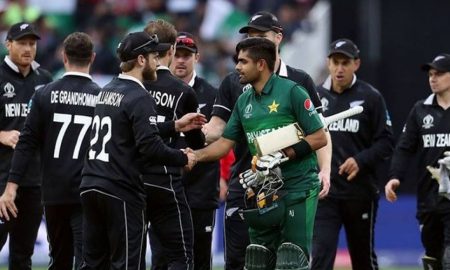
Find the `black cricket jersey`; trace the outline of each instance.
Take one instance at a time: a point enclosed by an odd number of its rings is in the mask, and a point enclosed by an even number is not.
[[[220,168],[220,161],[214,161],[212,162],[203,162],[199,163],[189,172],[184,176],[185,190],[190,207],[194,209],[216,209],[219,205],[219,190]],[[217,89],[210,84],[205,79],[198,77],[195,73],[190,83],[195,91],[198,100],[200,112],[206,116],[208,121],[211,117],[212,109],[217,93]]]
[[[174,166],[184,166],[187,162],[187,156],[181,151],[167,147],[161,139],[156,123],[156,103],[145,89],[143,84],[135,78],[121,73],[117,78],[115,78],[100,91],[96,105],[90,138],[91,146],[89,147],[82,174],[81,190],[94,189],[99,189],[130,203],[140,206],[145,205],[144,188],[140,175],[143,163],[166,164]]]
[[[410,112],[403,130],[398,142],[391,162],[390,174],[390,179],[397,178],[401,181],[407,181],[404,178],[406,171],[410,169],[410,159],[414,156],[418,156],[417,179],[413,179],[417,181],[417,204],[418,212],[429,211],[435,210],[439,203],[446,200],[441,196],[438,195],[438,184],[436,180],[432,178],[426,167],[428,166],[439,167],[438,160],[443,157],[443,153],[450,150],[450,109],[445,110],[437,103],[435,95],[431,94],[428,98],[417,102]]]
[[[23,127],[29,111],[29,103],[36,89],[37,89],[52,81],[51,73],[43,69],[35,62],[32,63],[30,72],[25,78],[20,72],[17,66],[10,60],[9,56],[6,56],[3,63],[0,66],[0,130],[5,131],[16,130],[21,131]],[[39,159],[38,157],[39,153],[35,152],[31,161],[26,167],[22,168],[24,171],[24,178],[21,182],[21,186],[40,186]],[[0,144],[0,188],[5,186],[7,181],[14,150],[11,147]]]
[[[331,170],[331,179],[332,183],[328,196],[332,198],[347,199],[363,199],[367,200],[378,198],[379,192],[377,185],[376,172],[377,167],[391,156],[394,145],[392,126],[388,111],[383,97],[374,87],[363,81],[358,79],[354,76],[351,86],[339,94],[331,89],[331,78],[329,77],[322,86],[317,87],[321,99],[323,115],[326,117],[359,105],[363,107],[364,111],[360,114],[349,117],[330,124],[328,127],[333,144]],[[339,167],[350,157],[355,158],[360,170],[355,178],[351,182],[346,179],[348,175],[338,175]]]
[[[192,112],[197,112],[199,108],[197,98],[193,89],[180,79],[173,75],[169,69],[163,65],[157,68],[157,81],[145,81],[144,85],[156,102],[156,108],[158,127],[164,126],[167,122],[172,123],[186,114]],[[201,130],[197,129],[185,133],[173,132],[171,134],[161,133],[164,142],[169,146],[176,149],[183,149],[189,146],[190,148],[197,149],[203,147],[204,143],[204,137]],[[158,165],[150,164],[150,166],[145,166],[142,174],[168,174],[181,175],[181,168],[164,165]]]
[[[228,121],[230,117],[235,104],[238,98],[242,93],[251,88],[250,84],[244,85],[239,82],[239,74],[236,72],[232,72],[224,78],[219,88],[217,97],[213,109],[212,115],[219,117],[226,122]],[[242,137],[242,141],[237,141],[234,150],[236,159],[231,168],[231,172],[229,184],[229,193],[227,199],[229,201],[235,201],[238,205],[236,206],[243,206],[244,201],[242,199],[244,195],[245,191],[239,181],[239,174],[251,167],[251,163],[252,157],[249,151],[246,139]],[[287,66],[284,62],[281,62],[280,68],[276,73],[281,77],[287,78],[295,82],[306,89],[315,107],[319,108],[321,104],[314,83],[312,79],[305,71]],[[320,114],[320,109],[317,110]]]
[[[42,200],[45,205],[80,203],[79,186],[81,182],[81,173],[87,148],[89,144],[89,135],[98,93],[100,88],[92,79],[90,75],[78,72],[66,72],[62,78],[37,90],[32,99],[30,109],[12,159],[9,181],[22,185],[23,177],[23,168],[27,167],[35,150],[40,149],[41,157],[42,189]]]

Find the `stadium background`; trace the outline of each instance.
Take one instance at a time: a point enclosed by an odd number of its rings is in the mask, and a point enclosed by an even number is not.
[[[57,78],[62,74],[62,65],[59,55],[60,45],[67,34],[75,30],[87,32],[94,38],[97,56],[92,72],[98,84],[105,84],[118,70],[118,63],[113,54],[118,41],[127,32],[140,30],[150,19],[161,18],[169,20],[181,31],[188,31],[198,35],[201,59],[197,72],[218,87],[221,80],[234,66],[231,57],[235,45],[242,35],[238,34],[238,29],[245,24],[253,13],[259,10],[269,10],[277,15],[285,27],[284,42],[281,52],[283,59],[290,65],[304,69],[311,74],[317,84],[326,76],[325,61],[327,46],[332,40],[342,37],[351,38],[361,49],[362,66],[357,75],[377,87],[384,96],[390,111],[396,137],[398,136],[412,104],[430,94],[426,75],[418,69],[421,64],[429,61],[440,52],[450,52],[450,37],[448,33],[450,1],[442,0],[419,1],[415,0],[328,0],[283,0],[273,1],[251,0],[36,0],[0,0],[0,39],[4,41],[9,25],[22,20],[34,21],[40,29],[42,39],[39,43],[37,61]],[[382,197],[376,227],[376,247],[382,267],[395,265],[408,266],[418,266],[422,251],[415,216],[415,181],[409,181],[402,186],[400,200],[394,205],[388,204]],[[221,214],[218,213],[214,242],[214,261],[216,266],[223,264],[223,254]],[[48,261],[45,228],[43,224],[35,250],[34,262],[45,265]],[[342,266],[349,265],[343,234],[336,264]],[[6,246],[0,253],[0,264],[5,264],[8,252]],[[385,167],[380,169],[380,188],[386,183]],[[6,51],[3,45],[0,52],[2,58]],[[411,170],[408,178],[414,177],[415,171]]]

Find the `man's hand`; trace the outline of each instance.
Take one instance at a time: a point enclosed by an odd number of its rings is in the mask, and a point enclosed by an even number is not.
[[[392,203],[396,201],[397,200],[397,196],[395,190],[400,186],[400,182],[399,179],[393,178],[395,179],[391,179],[385,186],[385,195],[387,200]]]
[[[330,187],[330,171],[328,170],[321,170],[319,173],[319,178],[321,185],[321,190],[319,194],[319,199],[323,199],[324,198],[328,195]]]
[[[277,152],[262,156],[256,161],[256,171],[262,172],[264,175],[268,175],[270,170],[278,166],[283,162],[288,160],[289,158],[284,155],[281,151],[277,151]]]
[[[192,169],[197,163],[197,158],[194,152],[191,148],[187,148],[182,150],[187,156],[188,160],[188,162],[185,166],[185,169],[188,171],[192,170]]]
[[[11,130],[9,131],[0,131],[0,143],[4,145],[9,146],[14,149],[19,139],[20,132],[16,130]]]
[[[187,132],[194,129],[201,129],[206,122],[206,116],[200,113],[188,113],[184,115],[181,118],[175,121],[175,130],[178,132]]]
[[[348,174],[347,180],[350,181],[356,176],[359,171],[359,167],[356,161],[353,157],[349,157],[339,168],[339,175],[341,175],[345,173]]]
[[[9,211],[15,219],[17,216],[18,210],[14,202],[15,199],[18,186],[17,184],[10,182],[8,182],[8,183],[3,194],[0,198],[0,218],[5,218],[8,222],[10,219],[10,217],[8,213]]]

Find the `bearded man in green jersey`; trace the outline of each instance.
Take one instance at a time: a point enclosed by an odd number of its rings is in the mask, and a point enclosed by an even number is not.
[[[240,83],[249,83],[249,89],[239,97],[230,119],[221,138],[207,147],[194,152],[198,161],[210,161],[218,159],[227,153],[237,141],[246,140],[253,156],[257,153],[253,140],[260,135],[296,122],[304,132],[305,138],[298,143],[274,153],[260,157],[256,164],[257,170],[256,174],[263,175],[270,170],[272,175],[273,164],[278,164],[284,183],[279,191],[285,194],[279,201],[278,207],[267,208],[251,216],[244,213],[244,217],[249,224],[250,244],[247,248],[245,269],[309,269],[309,256],[319,188],[319,181],[317,173],[317,159],[314,151],[326,145],[326,137],[322,123],[306,91],[300,86],[294,82],[280,77],[273,73],[276,51],[274,43],[264,38],[247,38],[239,43],[236,48],[237,62],[236,69],[240,75]]]

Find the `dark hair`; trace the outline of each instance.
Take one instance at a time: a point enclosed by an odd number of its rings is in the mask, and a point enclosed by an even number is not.
[[[90,36],[88,34],[81,32],[74,32],[66,37],[63,43],[63,48],[66,55],[70,63],[74,65],[83,67],[89,65],[93,52],[93,43]]]
[[[174,26],[170,23],[166,21],[161,19],[156,19],[158,20],[151,21],[147,24],[144,30],[146,32],[151,35],[156,34],[158,37],[160,43],[165,43],[173,45],[175,44],[177,37],[177,31]],[[161,52],[159,52],[160,57],[162,57],[166,56],[168,50]]]
[[[275,62],[276,58],[276,48],[275,44],[271,41],[265,38],[255,37],[251,37],[243,40],[238,43],[236,47],[236,55],[238,55],[240,51],[247,51],[249,57],[255,62],[262,59],[266,61],[269,70],[272,72],[274,71]]]

